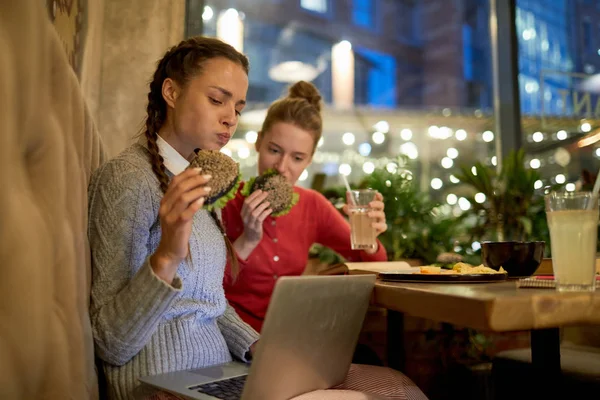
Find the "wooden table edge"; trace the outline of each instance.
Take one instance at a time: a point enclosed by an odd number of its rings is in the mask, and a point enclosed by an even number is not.
[[[504,332],[551,328],[575,325],[593,325],[600,324],[600,293],[558,293],[549,289],[516,289],[524,291],[521,295],[498,297],[491,296],[479,299],[471,297],[453,296],[419,289],[419,284],[397,284],[378,280],[375,285],[373,297],[373,305],[413,316],[461,326],[497,332]],[[505,282],[491,285],[510,285]],[[453,301],[448,301],[451,296]],[[506,314],[509,309],[510,315]]]

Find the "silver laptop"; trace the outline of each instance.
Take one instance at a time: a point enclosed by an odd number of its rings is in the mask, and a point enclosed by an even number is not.
[[[139,381],[188,399],[286,400],[311,391],[331,388],[343,382],[349,368],[369,303],[376,275],[351,275],[347,276],[314,276],[282,277],[277,281],[267,313],[261,336],[251,365],[235,362],[199,369],[142,377]]]

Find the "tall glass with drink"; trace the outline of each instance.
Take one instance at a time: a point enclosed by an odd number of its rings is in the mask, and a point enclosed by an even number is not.
[[[551,239],[552,261],[557,291],[595,291],[596,275],[595,263],[597,244],[597,235],[599,216],[598,197],[589,192],[573,193],[561,193],[553,192],[545,196],[547,217]]]
[[[375,249],[377,246],[375,228],[372,227],[374,220],[368,216],[368,213],[373,210],[368,204],[375,200],[376,190],[368,189],[361,190],[351,190],[347,192],[347,202],[349,210],[349,217],[351,228],[351,248],[354,250],[362,250]]]

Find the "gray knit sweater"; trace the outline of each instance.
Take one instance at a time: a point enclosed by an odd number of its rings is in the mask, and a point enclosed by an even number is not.
[[[157,215],[162,194],[158,180],[152,172],[148,150],[140,144],[135,144],[97,170],[93,176],[89,189],[89,237],[92,253],[92,266],[91,316],[97,355],[102,359],[111,399],[133,399],[141,392],[137,378],[141,376],[196,368],[231,361],[231,354],[243,360],[250,345],[258,339],[258,334],[238,317],[233,308],[227,304],[222,284],[226,259],[226,248],[223,237],[209,213],[203,210],[196,213],[190,241],[191,263],[182,262],[171,286],[154,275],[149,263],[149,257],[158,246],[161,234]]]

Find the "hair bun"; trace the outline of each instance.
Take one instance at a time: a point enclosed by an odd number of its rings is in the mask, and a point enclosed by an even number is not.
[[[298,81],[289,88],[288,98],[302,98],[306,100],[319,111],[321,110],[321,100],[322,98],[318,89],[311,83],[304,81]]]

